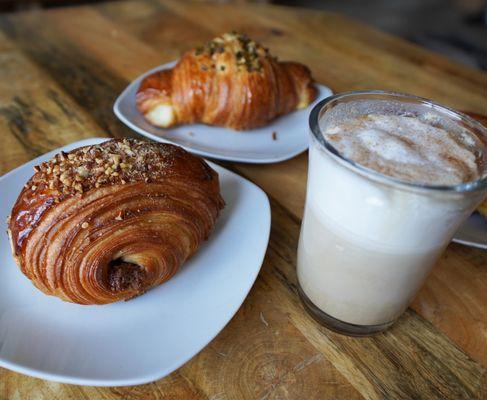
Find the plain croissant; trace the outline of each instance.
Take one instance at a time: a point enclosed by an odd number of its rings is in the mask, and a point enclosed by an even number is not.
[[[23,273],[44,293],[57,296],[64,300],[82,304],[100,304],[129,299],[171,278],[185,260],[189,258],[209,235],[224,204],[220,195],[218,174],[201,159],[173,145],[123,139],[107,141],[101,144],[79,148],[68,153],[60,153],[49,161],[35,168],[36,172],[24,187],[13,208],[9,222],[9,230],[14,256]]]
[[[268,50],[243,35],[228,33],[214,39],[202,47],[186,52],[174,68],[157,72],[145,78],[139,87],[136,99],[138,109],[151,124],[165,128],[180,124],[203,123],[210,125],[224,126],[238,130],[249,129],[265,125],[276,117],[307,106],[315,99],[316,93],[309,69],[302,64],[291,62],[280,62],[269,54]]]

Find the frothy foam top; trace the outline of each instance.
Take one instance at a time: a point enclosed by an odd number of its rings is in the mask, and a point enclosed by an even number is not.
[[[325,128],[323,135],[343,156],[371,169],[392,177],[412,182],[436,185],[454,185],[475,180],[480,178],[479,167],[474,152],[469,147],[474,143],[474,139],[466,133],[461,135],[455,135],[439,127],[429,124],[428,118],[423,121],[416,117],[373,114],[356,117]]]

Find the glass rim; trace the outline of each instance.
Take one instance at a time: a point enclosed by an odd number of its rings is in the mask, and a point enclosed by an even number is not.
[[[487,188],[487,175],[475,180],[453,185],[436,185],[412,182],[404,180],[383,174],[377,171],[366,167],[344,156],[328,141],[324,138],[319,125],[319,119],[321,110],[330,102],[357,95],[384,95],[399,98],[416,100],[420,104],[428,106],[465,121],[470,125],[477,128],[483,135],[487,147],[487,128],[479,122],[467,115],[448,107],[435,102],[429,99],[409,94],[397,92],[380,90],[358,90],[339,93],[325,98],[317,103],[310,112],[309,121],[309,127],[314,137],[322,146],[328,152],[333,156],[338,158],[347,167],[361,174],[383,183],[397,185],[405,188],[439,192],[444,192],[461,193],[474,191]]]

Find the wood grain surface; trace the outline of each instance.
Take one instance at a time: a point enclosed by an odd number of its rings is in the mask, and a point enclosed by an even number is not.
[[[333,333],[318,325],[305,312],[296,294],[295,256],[305,193],[307,165],[306,153],[291,160],[273,165],[224,164],[261,186],[271,198],[273,224],[269,247],[260,275],[242,307],[226,328],[202,352],[173,374],[155,383],[127,388],[100,388],[73,386],[48,382],[0,369],[0,398],[77,399],[356,399],[487,399],[487,252],[454,244],[450,245],[410,308],[388,332],[369,338],[355,339]],[[454,63],[428,51],[335,14],[257,4],[229,5],[171,0],[114,2],[89,6],[20,13],[0,16],[0,174],[54,148],[90,136],[135,136],[111,113],[114,99],[130,81],[150,68],[177,58],[180,52],[222,32],[236,29],[246,32],[269,47],[279,58],[299,61],[309,66],[317,80],[337,91],[361,89],[389,89],[417,94],[463,110],[487,115],[487,74]]]

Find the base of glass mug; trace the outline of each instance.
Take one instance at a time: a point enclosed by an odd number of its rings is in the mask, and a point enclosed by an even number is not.
[[[369,336],[382,332],[392,326],[395,321],[377,325],[358,325],[345,322],[337,319],[324,312],[316,306],[314,304],[306,295],[298,282],[298,291],[302,302],[307,312],[318,322],[322,325],[331,330],[341,334],[358,337]]]

